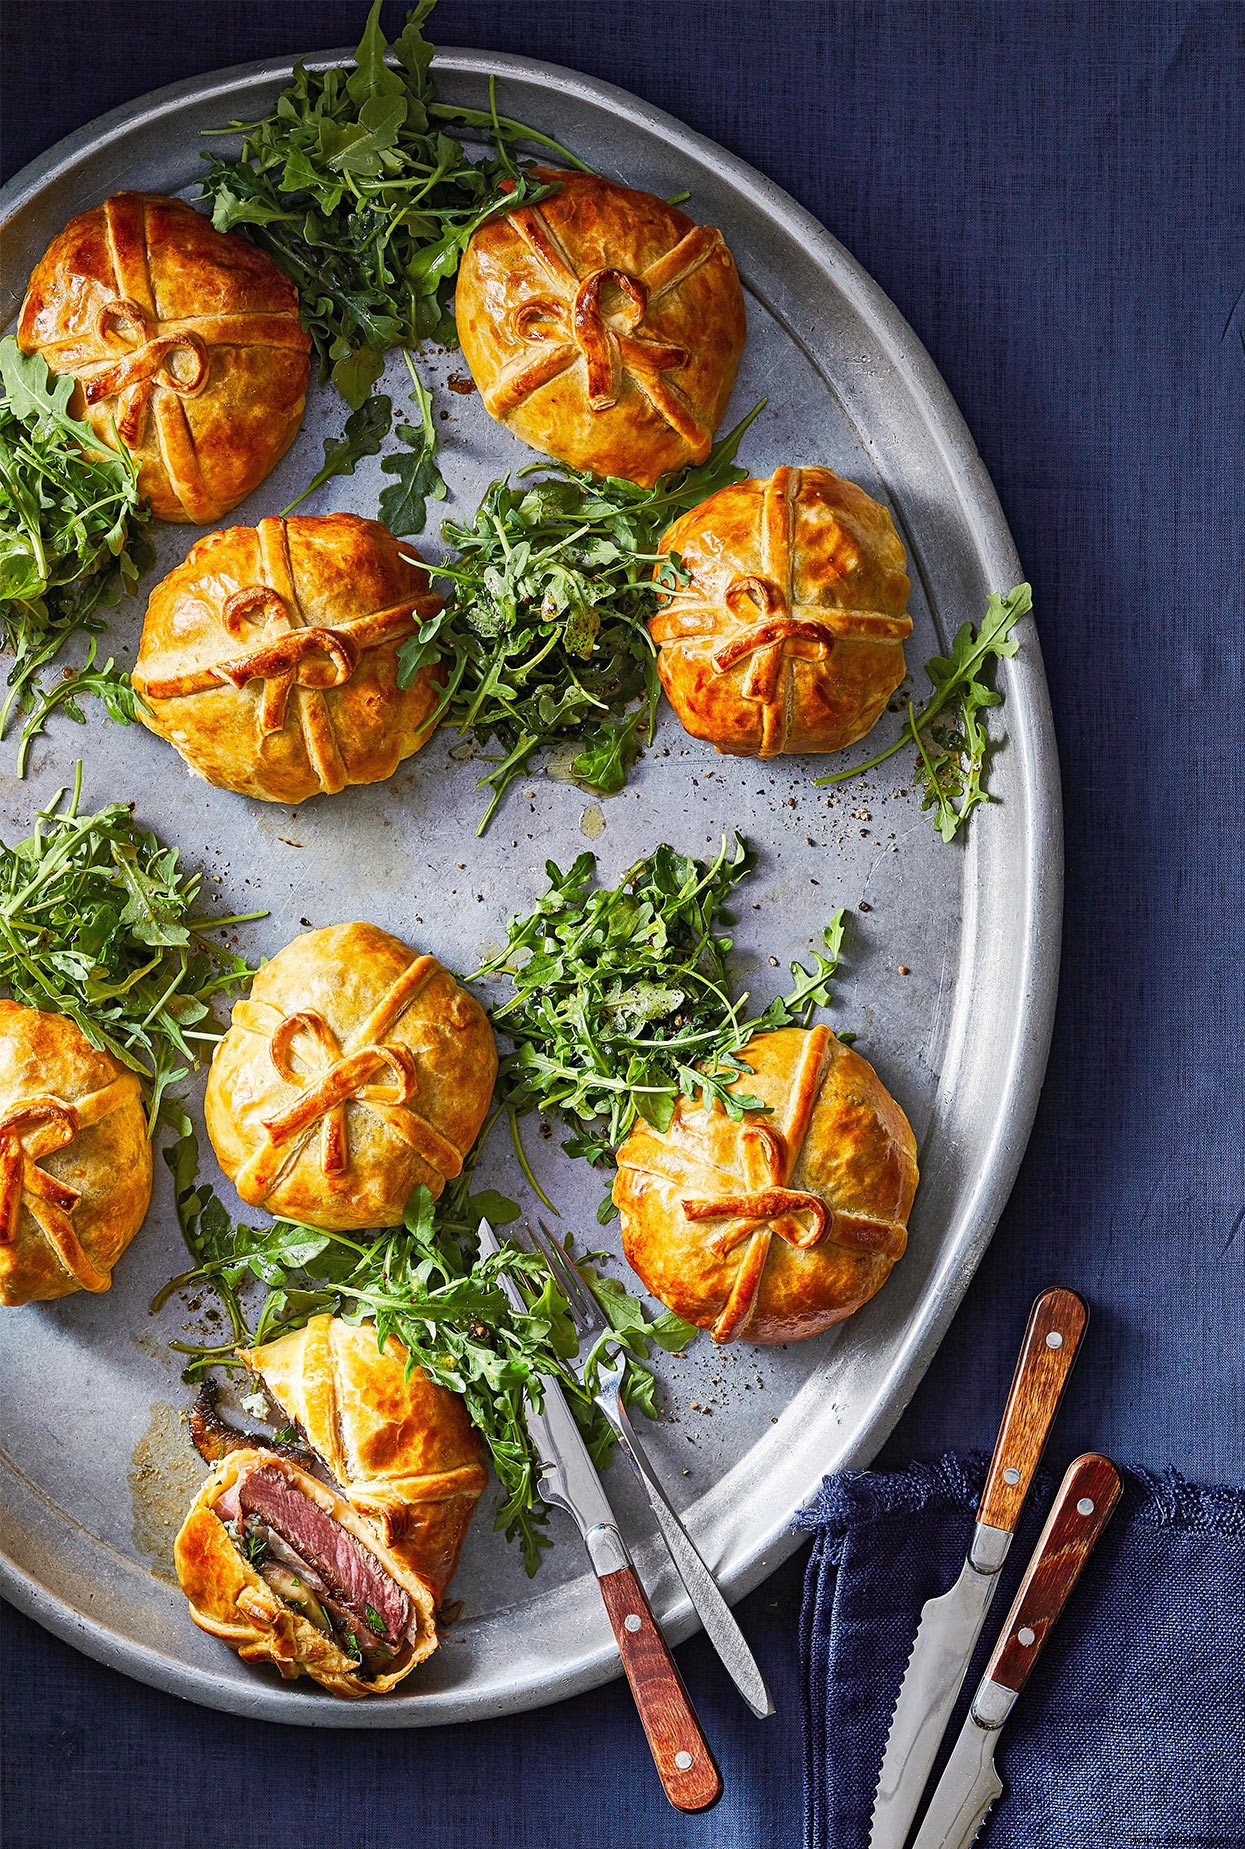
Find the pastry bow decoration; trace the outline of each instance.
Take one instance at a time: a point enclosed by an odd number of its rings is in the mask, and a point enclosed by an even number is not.
[[[57,1179],[40,1166],[45,1157],[70,1145],[82,1130],[96,1124],[140,1088],[136,1075],[128,1072],[73,1104],[51,1094],[30,1095],[0,1110],[0,1244],[13,1244],[18,1236],[21,1209],[25,1206],[47,1245],[53,1250],[64,1269],[84,1289],[98,1292],[108,1288],[110,1276],[90,1261],[73,1226],[72,1216],[82,1197],[82,1190]]]
[[[40,348],[53,371],[71,371],[79,380],[89,407],[117,398],[116,429],[129,448],[142,447],[153,411],[158,448],[174,490],[191,518],[211,519],[214,513],[200,474],[193,435],[183,404],[206,389],[211,375],[211,349],[217,345],[282,348],[306,344],[297,309],[209,312],[177,317],[163,315],[151,271],[143,195],[122,192],[105,201],[103,208],[108,249],[113,268],[113,292],[100,298],[87,318],[86,330],[78,327]]]
[[[112,358],[101,370],[93,370],[83,378],[83,394],[89,406],[119,395],[118,435],[132,448],[142,442],[154,391],[158,385],[185,398],[198,395],[208,382],[209,364],[206,344],[192,326],[180,325],[172,331],[162,332],[156,315],[141,303],[120,296],[102,300],[93,316],[93,330],[99,343]]]
[[[761,705],[761,758],[780,755],[786,743],[790,689],[795,660],[826,661],[838,640],[902,640],[912,633],[911,617],[797,601],[795,528],[801,488],[801,470],[784,466],[765,483],[759,530],[760,571],[737,573],[727,584],[720,607],[709,601],[694,576],[688,585],[669,594],[664,608],[649,626],[656,642],[715,640],[726,630],[725,640],[710,654],[713,670],[721,676],[746,663],[740,691],[744,699]]]
[[[229,636],[242,641],[249,630],[256,636],[250,647],[204,666],[166,677],[144,676],[139,692],[147,699],[162,700],[187,697],[231,685],[240,690],[255,679],[264,682],[257,721],[262,737],[281,732],[286,726],[291,699],[297,690],[296,712],[310,759],[326,792],[335,794],[346,782],[331,715],[322,697],[325,691],[344,685],[354,673],[364,651],[396,642],[415,633],[421,620],[441,607],[429,590],[381,610],[328,625],[306,623],[290,560],[288,526],[281,518],[261,520],[258,532],[264,581],[243,586],[228,595],[219,611],[220,624]]]
[[[262,1120],[265,1139],[241,1169],[235,1181],[243,1197],[259,1205],[320,1126],[319,1166],[327,1179],[348,1174],[351,1161],[347,1107],[352,1102],[365,1107],[447,1181],[461,1173],[463,1153],[413,1107],[420,1090],[417,1057],[409,1046],[386,1043],[386,1036],[441,966],[432,955],[415,958],[343,1047],[335,1031],[319,1012],[309,1008],[285,1015],[271,1002],[251,1000],[234,1008],[234,1023],[267,1039],[270,1062],[285,1083],[302,1088],[286,1108]],[[303,1051],[295,1058],[300,1043],[315,1051],[310,1062]]]
[[[712,1328],[713,1340],[723,1344],[743,1334],[756,1305],[774,1237],[799,1251],[808,1250],[826,1241],[853,1251],[900,1256],[906,1233],[902,1225],[832,1208],[821,1194],[789,1187],[818,1100],[831,1037],[828,1029],[820,1025],[808,1033],[784,1111],[773,1114],[783,1125],[756,1120],[745,1122],[738,1134],[744,1178],[743,1191],[680,1200],[686,1219],[718,1226],[708,1239],[712,1251],[723,1257],[744,1245],[728,1298]]]
[[[686,399],[662,375],[686,367],[691,357],[687,349],[641,330],[659,299],[678,289],[724,242],[716,228],[697,225],[638,277],[614,266],[594,270],[581,277],[571,256],[538,207],[522,207],[508,215],[507,222],[524,242],[546,276],[549,294],[528,299],[510,312],[509,327],[525,343],[544,343],[546,350],[533,356],[526,349],[505,369],[491,395],[490,411],[502,419],[533,393],[583,359],[587,372],[587,402],[594,413],[614,408],[629,377],[661,417],[698,453],[707,453],[712,434],[692,413]]]

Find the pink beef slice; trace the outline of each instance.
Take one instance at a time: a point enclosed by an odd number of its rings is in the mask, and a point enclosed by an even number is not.
[[[405,1634],[410,1620],[410,1598],[360,1542],[314,1502],[279,1468],[264,1466],[249,1474],[240,1485],[239,1498],[243,1511],[254,1514],[278,1532],[321,1576],[362,1624],[367,1624],[366,1608],[370,1606],[384,1624],[386,1641],[396,1645]]]

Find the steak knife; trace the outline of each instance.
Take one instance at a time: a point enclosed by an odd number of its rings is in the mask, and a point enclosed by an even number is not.
[[[1033,1305],[979,1507],[972,1542],[961,1574],[949,1592],[926,1602],[895,1706],[872,1810],[870,1849],[903,1849],[935,1758],[987,1614],[1027,1494],[1060,1403],[1088,1319],[1086,1305],[1075,1292],[1058,1286],[1041,1293]]]
[[[679,1673],[644,1592],[603,1487],[559,1382],[551,1376],[541,1375],[542,1405],[538,1410],[529,1400],[524,1415],[540,1462],[539,1489],[544,1501],[569,1513],[579,1528],[604,1602],[623,1665],[663,1788],[672,1805],[681,1812],[700,1812],[712,1806],[722,1794],[722,1780]],[[500,1250],[489,1222],[481,1220],[478,1237],[482,1255]],[[512,1278],[498,1279],[514,1309],[526,1307]]]
[[[1002,1632],[917,1837],[914,1849],[968,1849],[1003,1787],[993,1762],[1000,1732],[1047,1638],[1118,1500],[1122,1486],[1115,1466],[1102,1455],[1090,1453],[1077,1458],[1067,1471]]]

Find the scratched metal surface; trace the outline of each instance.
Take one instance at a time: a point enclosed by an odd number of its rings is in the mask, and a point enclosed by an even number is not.
[[[913,1120],[924,1170],[907,1255],[878,1299],[834,1336],[778,1351],[698,1343],[686,1357],[661,1362],[669,1409],[647,1442],[700,1547],[731,1597],[757,1584],[793,1547],[788,1518],[827,1470],[870,1460],[914,1390],[988,1241],[1026,1143],[1045,1064],[1057,975],[1061,869],[1058,773],[1038,644],[1031,623],[1004,677],[1006,736],[990,778],[1000,804],[977,815],[966,847],[942,847],[917,807],[907,754],[840,792],[811,788],[819,764],[797,758],[767,765],[717,757],[664,713],[658,741],[623,795],[603,803],[544,773],[517,787],[482,842],[474,837],[481,806],[469,753],[444,733],[387,784],[281,809],[209,789],[142,728],[56,725],[19,786],[5,745],[0,835],[15,840],[83,755],[87,804],[120,798],[207,873],[224,910],[270,909],[243,937],[249,951],[270,955],[306,925],[368,917],[465,973],[503,936],[506,917],[542,890],[544,859],[566,860],[591,843],[609,880],[662,839],[697,854],[737,827],[758,847],[759,868],[738,903],[737,969],[749,990],[768,998],[838,905],[852,912],[833,1025],[850,1029]],[[539,1705],[618,1673],[610,1633],[576,1538],[555,1514],[556,1545],[534,1583],[491,1526],[491,1493],[472,1526],[454,1591],[464,1605],[443,1650],[393,1698],[353,1706],[249,1668],[193,1628],[171,1577],[170,1542],[201,1472],[178,1417],[186,1396],[166,1340],[205,1322],[184,1304],[150,1316],[152,1293],[185,1262],[162,1162],[152,1209],[110,1292],[5,1314],[0,1370],[4,1405],[2,1589],[23,1608],[89,1653],[187,1698],[270,1719],[336,1726],[420,1726]],[[492,68],[502,110],[553,132],[605,172],[664,195],[688,188],[692,214],[724,228],[748,290],[749,338],[730,421],[766,394],[769,408],[748,436],[744,460],[760,475],[781,463],[829,463],[891,506],[911,557],[914,669],[1021,572],[994,493],[951,398],[906,323],[834,239],[763,177],[626,93],[555,67],[468,52],[443,52],[437,63],[447,93],[478,104]],[[31,264],[67,217],[117,188],[193,189],[199,129],[263,113],[287,72],[255,65],[157,93],[64,141],[5,189],[4,322],[12,318]],[[533,459],[468,397],[441,389],[448,514],[467,513],[493,477]],[[607,1478],[657,1611],[675,1639],[693,1628],[686,1600],[624,1466]],[[250,523],[281,508],[307,479],[344,414],[333,393],[315,392],[295,450],[233,518]],[[533,1136],[536,1169],[570,1225],[594,1238],[599,1181]],[[302,510],[374,512],[383,478],[375,457]],[[485,1151],[480,1178],[531,1202],[501,1142]],[[143,616],[139,599],[114,615],[111,645],[131,659]],[[171,526],[160,531],[160,570],[180,560],[197,534]],[[466,370],[451,353],[431,358],[437,381]],[[384,387],[401,400],[401,368],[390,367]]]

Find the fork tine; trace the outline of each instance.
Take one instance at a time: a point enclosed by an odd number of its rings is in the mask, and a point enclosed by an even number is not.
[[[535,1249],[544,1256],[557,1281],[573,1307],[579,1309],[583,1307],[577,1280],[572,1277],[566,1255],[543,1222],[538,1220],[529,1230],[529,1236]]]
[[[547,1259],[578,1321],[586,1322],[591,1328],[599,1319],[599,1310],[578,1270],[543,1221],[537,1221],[539,1232],[533,1230],[530,1237]]]

